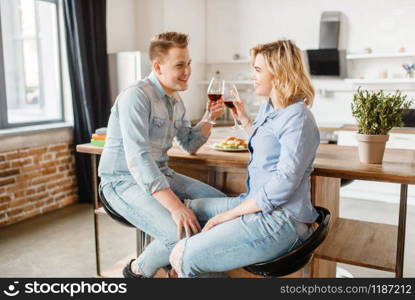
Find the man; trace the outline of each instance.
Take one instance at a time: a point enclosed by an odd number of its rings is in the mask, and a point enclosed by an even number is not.
[[[184,235],[188,237],[199,232],[201,227],[193,211],[183,204],[183,200],[209,197],[223,197],[223,193],[204,183],[177,173],[170,169],[167,164],[168,160],[167,151],[171,148],[173,139],[186,151],[192,154],[207,141],[212,126],[205,117],[192,129],[185,117],[185,108],[178,92],[186,90],[191,72],[191,61],[187,47],[188,43],[187,35],[174,32],[159,33],[150,43],[149,55],[152,62],[152,73],[146,78],[121,92],[111,110],[107,132],[107,138],[99,165],[100,187],[101,191],[113,209],[138,228],[155,238],[137,259],[129,262],[123,271],[124,277],[152,277],[158,269],[169,264],[169,255],[172,248]],[[212,120],[224,114],[223,100],[209,105]]]

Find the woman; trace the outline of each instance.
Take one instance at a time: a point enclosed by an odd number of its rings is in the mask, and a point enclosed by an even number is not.
[[[187,201],[187,205],[195,212],[201,224],[205,223],[202,232],[189,238],[179,241],[172,251],[170,258],[171,264],[180,277],[197,277],[206,272],[219,272],[273,259],[284,254],[300,244],[312,233],[311,225],[318,216],[310,201],[310,175],[313,169],[312,165],[320,139],[317,125],[308,107],[313,104],[314,90],[304,68],[301,51],[291,40],[281,40],[276,42],[259,45],[251,49],[251,57],[254,70],[254,85],[256,95],[266,98],[262,105],[254,122],[250,120],[242,104],[237,105],[236,116],[250,134],[249,143],[250,159],[248,167],[247,192],[237,197],[230,198],[200,199]]]

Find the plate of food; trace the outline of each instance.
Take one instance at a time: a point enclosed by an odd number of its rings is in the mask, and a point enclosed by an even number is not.
[[[236,152],[240,152],[247,151],[248,149],[246,140],[237,138],[235,137],[229,137],[227,138],[221,142],[210,145],[211,148],[219,151]]]

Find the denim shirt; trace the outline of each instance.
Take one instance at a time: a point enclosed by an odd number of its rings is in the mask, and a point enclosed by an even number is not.
[[[253,123],[252,133],[249,139],[248,147],[250,152],[250,159],[248,167],[247,192],[241,195],[241,199],[251,198],[262,211],[270,213],[278,207],[283,208],[291,216],[298,221],[308,223],[314,222],[318,215],[311,203],[311,190],[310,175],[313,170],[313,163],[320,140],[319,130],[312,114],[303,101],[299,100],[285,108],[274,109],[269,101],[261,106],[256,119]]]
[[[164,189],[169,188],[169,184],[165,176],[174,172],[167,166],[168,158],[167,151],[171,148],[173,139],[188,153],[193,154],[208,140],[202,135],[200,125],[191,128],[190,123],[185,117],[185,108],[180,96],[176,93],[171,97],[166,94],[155,75],[151,73],[148,77],[123,90],[117,98],[112,108],[108,124],[106,141],[100,161],[98,171],[102,186],[110,182],[122,180],[135,182],[145,191],[151,193]]]

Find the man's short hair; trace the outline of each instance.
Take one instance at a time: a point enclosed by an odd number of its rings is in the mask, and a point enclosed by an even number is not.
[[[159,34],[152,38],[149,49],[149,54],[151,61],[162,58],[162,56],[167,54],[168,50],[174,47],[182,48],[186,48],[188,45],[188,35],[182,33],[174,32],[165,32]]]

